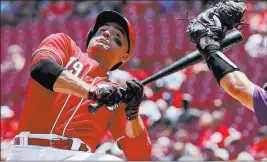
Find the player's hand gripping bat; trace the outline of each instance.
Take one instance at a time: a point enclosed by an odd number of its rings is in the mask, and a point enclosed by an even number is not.
[[[144,85],[146,85],[152,82],[153,81],[157,80],[174,73],[175,72],[182,70],[190,66],[198,63],[204,60],[202,56],[200,54],[198,50],[196,50],[194,51],[182,58],[171,65],[165,68],[158,72],[140,82]],[[226,35],[226,36],[223,40],[220,46],[223,52],[224,51],[225,51],[232,48],[236,45],[242,42],[243,38],[242,34],[238,31],[234,31],[230,33]],[[90,113],[94,114],[96,111],[98,109],[103,106],[105,105],[101,103],[95,103],[97,104],[92,104],[88,106],[88,109]]]

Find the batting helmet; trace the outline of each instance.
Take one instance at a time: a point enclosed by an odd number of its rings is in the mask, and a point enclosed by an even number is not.
[[[109,22],[117,23],[117,24],[121,26],[126,33],[126,35],[128,43],[128,50],[127,52],[129,55],[128,59],[125,61],[128,61],[132,55],[134,51],[135,45],[135,35],[136,37],[135,31],[131,23],[123,16],[119,13],[114,11],[104,11],[100,13],[99,13],[96,19],[95,24],[89,31],[87,35],[86,46],[86,50],[88,46],[90,41],[99,28]],[[113,66],[110,70],[111,71],[115,70],[123,64],[123,62],[119,62],[119,63]]]

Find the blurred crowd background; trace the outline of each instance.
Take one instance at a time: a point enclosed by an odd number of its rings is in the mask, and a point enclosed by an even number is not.
[[[1,1],[1,160],[5,160],[9,146],[8,142],[15,136],[21,110],[23,106],[27,84],[29,76],[30,56],[44,38],[53,33],[62,32],[68,34],[85,52],[85,41],[87,32],[91,28],[97,14],[103,10],[115,10],[125,15],[133,24],[137,33],[137,43],[134,56],[131,61],[120,70],[116,70],[110,74],[110,79],[123,84],[126,80],[134,78],[141,80],[178,60],[191,51],[195,50],[195,46],[187,39],[185,31],[188,22],[179,20],[181,18],[186,18],[188,12],[189,18],[193,18],[209,6],[211,1],[207,0],[167,1],[163,0],[147,1],[106,1],[102,0],[94,1],[86,1],[82,0],[68,1],[57,0],[51,1],[42,0],[10,1]],[[157,81],[145,87],[145,98],[141,105],[140,112],[150,135],[153,146],[151,160],[238,160],[267,160],[267,140],[266,127],[259,125],[253,113],[229,96],[219,87],[205,63],[200,63],[189,68]],[[250,25],[242,30],[244,38],[243,43],[228,51],[226,55],[237,64],[240,68],[255,84],[262,86],[267,80],[267,28],[266,24],[267,18],[267,6],[266,1],[252,0],[246,2],[247,8],[244,19]],[[123,152],[117,147],[108,131],[98,147],[97,152],[109,153],[125,159]]]

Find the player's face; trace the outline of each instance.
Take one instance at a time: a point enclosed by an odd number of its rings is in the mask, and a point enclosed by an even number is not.
[[[108,23],[105,25],[100,27],[90,42],[87,50],[90,55],[93,55],[104,56],[106,60],[111,60],[109,61],[115,64],[121,61],[124,62],[128,56],[128,44],[126,35],[124,31],[120,26],[115,23]]]

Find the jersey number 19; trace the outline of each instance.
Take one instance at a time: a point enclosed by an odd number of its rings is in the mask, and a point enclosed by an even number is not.
[[[80,73],[81,73],[83,68],[83,64],[82,63],[78,61],[78,59],[74,57],[70,57],[70,59],[66,66],[67,69],[74,75],[78,77]]]

